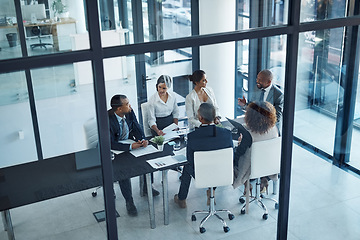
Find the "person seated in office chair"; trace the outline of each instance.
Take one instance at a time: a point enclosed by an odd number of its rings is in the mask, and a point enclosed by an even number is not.
[[[165,134],[162,130],[173,123],[178,124],[179,109],[177,104],[175,95],[167,91],[171,86],[172,81],[170,76],[166,75],[161,75],[157,81],[156,88],[157,92],[149,98],[149,104],[150,102],[149,109],[149,121],[148,121],[151,131],[154,136],[161,136]]]
[[[111,108],[108,112],[109,123],[110,127],[110,131],[111,149],[115,150],[126,151],[130,151],[141,147],[145,147],[148,145],[148,141],[143,139],[145,139],[143,131],[140,126],[134,113],[131,108],[128,98],[124,95],[114,95],[111,100]],[[132,194],[131,179],[126,179],[119,181],[120,189],[126,201],[126,205],[127,211],[130,216],[137,216],[137,210],[134,204]],[[130,139],[136,141],[131,144],[122,142],[120,141]]]
[[[201,151],[214,150],[232,147],[233,145],[231,132],[227,129],[218,127],[214,124],[214,120],[216,117],[216,112],[215,108],[212,104],[208,103],[202,103],[198,110],[198,118],[201,123],[201,125],[192,132],[188,134],[187,151],[187,159],[189,164],[185,165],[182,173],[181,182],[178,194],[175,194],[174,201],[178,204],[180,208],[186,208],[186,200],[188,193],[192,175],[195,179],[194,172],[194,151]],[[208,204],[209,206],[210,189],[207,190],[208,200]]]
[[[245,118],[245,126],[251,135],[253,142],[263,141],[278,137],[279,133],[276,124],[277,120],[275,107],[271,103],[262,101],[254,101],[249,104],[246,109]],[[248,178],[250,174],[250,153],[251,149],[247,147],[246,151],[238,155],[234,154],[237,159],[234,159],[235,162],[234,167],[234,180],[233,187],[236,188],[243,184]],[[269,178],[274,180],[277,179],[277,175],[273,175],[271,176],[262,177],[261,180],[260,190],[262,194],[267,190]],[[244,139],[240,136],[238,140],[240,145]],[[250,193],[251,191],[251,184],[250,186]],[[247,193],[245,189],[244,194]]]

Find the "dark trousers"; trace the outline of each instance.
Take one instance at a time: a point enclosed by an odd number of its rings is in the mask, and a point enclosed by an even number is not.
[[[132,202],[133,200],[132,193],[132,189],[130,177],[129,179],[121,180],[119,181],[120,189],[124,198],[126,201],[127,202]]]
[[[191,177],[190,173],[193,173],[193,167],[189,165],[185,165],[183,169],[183,172],[181,178],[181,182],[179,190],[178,195],[179,200],[184,200],[187,198],[191,181]]]

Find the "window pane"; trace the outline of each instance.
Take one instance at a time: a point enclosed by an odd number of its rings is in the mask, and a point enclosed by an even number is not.
[[[314,0],[301,0],[301,4],[300,21],[303,22],[310,22],[320,20],[330,19],[337,18],[341,18],[346,16],[347,4],[348,0],[333,0],[335,1],[322,0],[318,1]]]
[[[0,118],[1,132],[0,157],[1,159],[0,164],[0,168],[19,164],[37,160],[37,156],[32,121],[30,110],[29,99],[25,76],[25,72],[13,72],[0,75]],[[17,114],[11,114],[15,112]]]
[[[288,0],[281,1],[273,0],[269,1],[257,0],[237,0],[238,7],[237,11],[237,18],[238,30],[260,27],[285,24],[287,23],[287,14]]]
[[[5,59],[21,57],[21,48],[19,42],[19,36],[14,1],[2,1],[0,11],[0,60]]]
[[[45,1],[41,3],[28,5],[26,1],[22,1],[21,10],[24,23],[24,27],[27,51],[29,56],[36,55],[56,53],[77,50],[79,50],[79,40],[75,37],[79,35],[84,37],[81,40],[81,46],[85,45],[86,46],[80,49],[88,48],[89,42],[87,35],[87,29],[85,17],[84,1],[56,1],[51,2]]]
[[[297,76],[297,86],[295,124],[294,135],[299,138],[332,155],[333,151],[337,108],[343,104],[343,97],[344,91],[341,80],[341,74],[345,73],[343,67],[341,66],[343,38],[343,28],[334,29],[300,33],[299,66]]]
[[[43,154],[45,158],[66,154],[87,149],[84,127],[84,123],[88,120],[95,117],[95,109],[93,85],[92,70],[87,68],[90,64],[88,61],[71,64],[31,70],[31,74],[33,81],[40,132]]]

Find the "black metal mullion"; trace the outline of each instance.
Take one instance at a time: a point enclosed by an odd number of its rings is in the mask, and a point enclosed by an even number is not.
[[[298,52],[299,36],[300,8],[301,0],[294,0],[289,2],[289,14],[288,12],[289,25],[294,27],[293,33],[287,36],[287,42],[285,74],[284,106],[283,115],[282,141],[281,154],[281,159],[279,197],[279,209],[277,227],[277,240],[286,240],[288,231],[289,204],[290,194],[291,167],[292,161],[293,136],[295,103],[296,83]]]
[[[97,123],[99,139],[99,147],[101,163],[104,197],[105,213],[106,215],[107,239],[118,239],[116,220],[116,215],[113,185],[114,178],[113,177],[113,171],[110,152],[110,145],[109,126],[107,114],[106,91],[104,77],[103,56],[103,52],[101,46],[101,40],[98,9],[97,1],[87,0],[87,12],[89,27],[89,32],[90,48],[93,52],[92,66],[94,75],[94,89]]]
[[[191,28],[192,36],[197,36],[200,34],[199,23],[199,0],[191,0]],[[192,70],[194,71],[200,68],[200,53],[199,46],[195,46],[193,47],[192,48]]]

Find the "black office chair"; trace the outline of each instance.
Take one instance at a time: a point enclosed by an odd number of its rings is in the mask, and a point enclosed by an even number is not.
[[[37,47],[43,48],[47,49],[46,45],[54,47],[53,46],[53,44],[49,43],[42,43],[41,38],[41,28],[39,26],[35,26],[31,29],[31,33],[35,36],[38,36],[39,42],[39,43],[32,44],[30,45],[31,49],[33,49]]]

